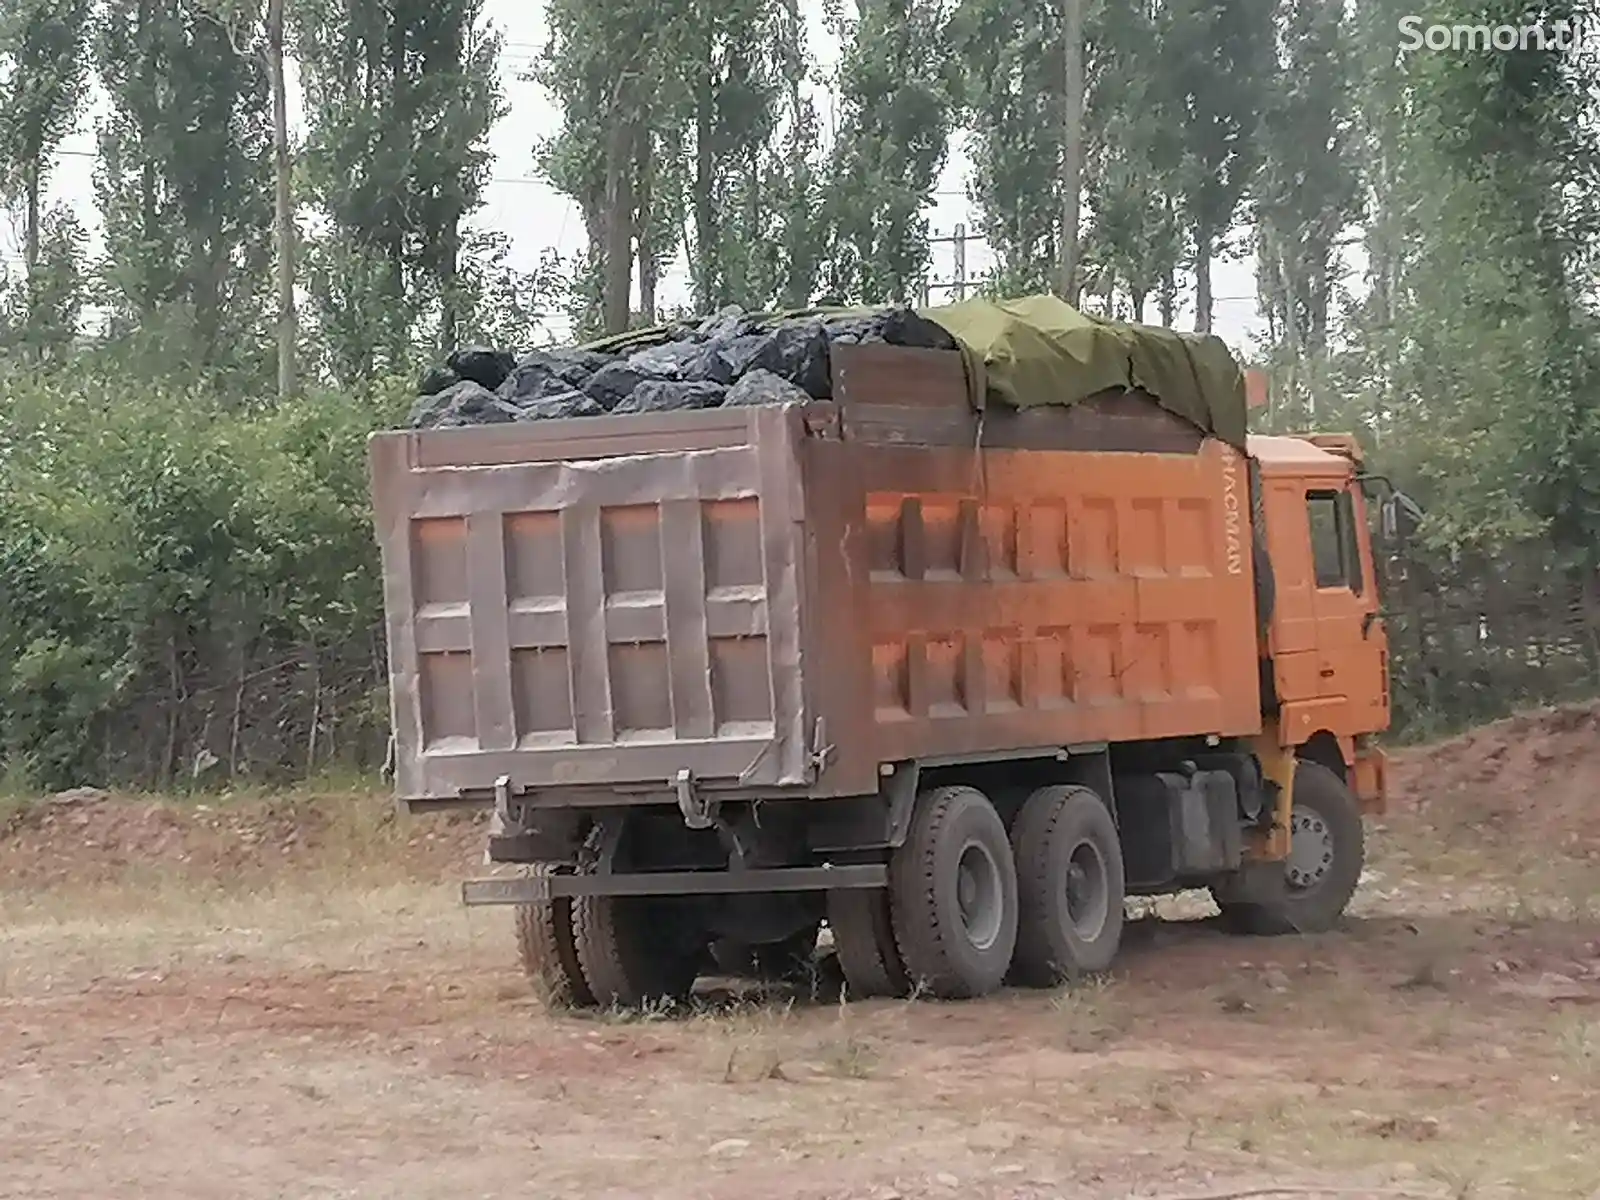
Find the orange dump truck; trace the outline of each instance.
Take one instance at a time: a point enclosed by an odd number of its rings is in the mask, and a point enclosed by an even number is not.
[[[574,1004],[637,1004],[684,994],[708,970],[801,971],[827,925],[851,996],[980,996],[1008,981],[1039,986],[1108,967],[1119,944],[1125,897],[1208,887],[1231,924],[1249,932],[1326,930],[1342,914],[1363,869],[1362,814],[1384,804],[1384,756],[1371,740],[1389,721],[1387,658],[1356,446],[1350,437],[1243,437],[1244,386],[1236,365],[1222,397],[1181,396],[1183,371],[1127,371],[1127,385],[1025,406],[995,401],[1043,374],[994,346],[1018,310],[950,352],[869,345],[835,347],[827,402],[376,434],[370,447],[377,527],[385,564],[397,790],[412,811],[467,805],[493,809],[486,858],[522,869],[464,884],[466,903],[515,905],[522,962],[553,998]]]

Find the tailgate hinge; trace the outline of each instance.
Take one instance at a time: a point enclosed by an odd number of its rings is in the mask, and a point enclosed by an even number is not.
[[[808,436],[829,440],[840,440],[841,434],[840,411],[836,404],[818,404],[805,406],[802,410],[803,427]]]
[[[827,734],[825,718],[819,716],[815,721],[812,742],[812,749],[809,756],[815,774],[820,775],[826,768],[835,751],[835,746],[827,741]]]
[[[690,768],[682,768],[677,772],[675,783],[677,801],[686,826],[691,829],[709,829],[713,825],[712,802],[700,795],[696,787],[693,772]]]

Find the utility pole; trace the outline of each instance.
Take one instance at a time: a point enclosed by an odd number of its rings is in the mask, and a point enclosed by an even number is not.
[[[966,229],[964,224],[957,224],[954,229],[954,288],[958,304],[966,299],[967,283],[966,250]]]
[[[1079,236],[1082,178],[1084,166],[1083,110],[1085,98],[1083,0],[1062,0],[1064,83],[1061,238],[1060,295],[1070,304],[1077,306],[1079,294]]]
[[[292,187],[292,164],[289,147],[285,77],[285,0],[268,0],[266,11],[266,56],[273,110],[274,216],[278,388],[279,399],[288,399],[296,393],[297,317],[295,303],[295,232]]]

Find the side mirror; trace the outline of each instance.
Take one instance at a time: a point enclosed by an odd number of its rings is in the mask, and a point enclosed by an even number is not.
[[[1401,535],[1408,535],[1416,530],[1425,518],[1424,510],[1404,492],[1394,488],[1385,504],[1391,509],[1392,516],[1388,519],[1393,523],[1394,533]]]
[[[1357,477],[1358,483],[1369,496],[1380,483],[1385,494],[1379,506],[1380,531],[1385,540],[1392,540],[1414,531],[1424,518],[1424,510],[1406,494],[1393,486],[1392,482],[1385,476],[1373,474],[1364,474]]]

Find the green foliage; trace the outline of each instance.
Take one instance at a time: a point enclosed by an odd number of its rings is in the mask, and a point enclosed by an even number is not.
[[[1255,187],[1258,273],[1270,340],[1284,351],[1286,381],[1292,389],[1301,385],[1293,367],[1321,357],[1327,347],[1334,275],[1338,268],[1336,242],[1347,226],[1361,214],[1362,179],[1355,151],[1355,117],[1344,6],[1327,0],[1283,0],[1278,17],[1276,66],[1262,123],[1263,162]]]
[[[1032,0],[965,0],[952,18],[951,37],[963,70],[959,85],[963,118],[972,130],[969,147],[975,168],[970,190],[984,236],[996,260],[995,276],[987,285],[999,295],[1048,289],[1059,258],[1064,76],[1060,5]]]
[[[256,44],[236,45],[228,28],[182,0],[105,0],[96,29],[94,59],[111,107],[99,128],[100,158],[95,185],[106,229],[106,279],[113,336],[133,336],[142,357],[163,352],[150,346],[148,331],[156,324],[169,336],[161,345],[201,365],[234,372],[261,368],[252,348],[263,340],[270,257],[270,122],[264,66]]]
[[[810,302],[824,254],[821,169],[816,112],[805,90],[812,77],[800,12],[795,0],[743,0],[713,5],[700,0],[644,7],[621,0],[603,5],[555,0],[548,9],[549,43],[530,75],[562,109],[562,126],[555,136],[535,149],[540,168],[552,185],[578,203],[589,243],[572,292],[574,325],[586,333],[600,329],[607,214],[624,201],[607,193],[607,151],[619,126],[632,131],[632,153],[621,173],[636,249],[640,320],[659,317],[654,285],[683,247],[687,250],[696,308],[704,312],[736,301],[758,309],[780,303],[797,307]]]
[[[945,160],[960,76],[949,49],[945,14],[936,0],[861,0],[854,19],[835,12],[833,20],[845,47],[839,78],[840,129],[830,157],[825,198],[831,257],[826,269],[829,297],[844,303],[906,302],[919,292],[928,260],[927,208]]]
[[[315,396],[259,415],[239,413],[207,392],[128,387],[125,377],[89,375],[66,385],[8,378],[0,447],[0,760],[22,763],[44,787],[105,780],[167,784],[204,750],[241,771],[279,771],[294,764],[315,720],[326,748],[335,742],[337,711],[324,697],[362,694],[381,683],[381,664],[372,656],[381,601],[367,492],[364,439],[373,428],[396,421],[405,403],[392,391]]]
[[[75,123],[83,101],[87,73],[84,46],[91,6],[88,0],[10,0],[0,7],[0,186],[0,191],[10,203],[32,190],[37,203],[37,190],[47,172],[46,153],[56,148]]]
[[[37,365],[59,367],[69,362],[78,341],[87,289],[84,267],[87,233],[73,212],[60,204],[45,214],[40,222],[38,252],[31,272],[14,281],[0,280],[0,352]]]
[[[496,71],[503,38],[483,21],[481,0],[310,0],[292,7],[309,127],[303,176],[309,194],[332,228],[308,249],[312,320],[322,332],[323,368],[339,383],[352,387],[375,371],[407,369],[419,353],[434,356],[458,342],[465,310],[475,303],[470,276],[495,269],[492,262],[475,261],[465,222],[481,207],[491,168],[487,132],[506,110]]]

